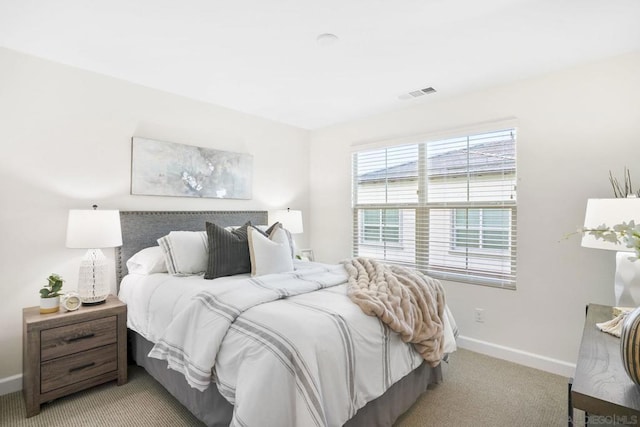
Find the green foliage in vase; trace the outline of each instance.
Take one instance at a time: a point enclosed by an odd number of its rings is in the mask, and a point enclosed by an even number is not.
[[[596,237],[594,238],[617,244],[624,244],[627,248],[631,249],[635,252],[634,256],[628,257],[632,261],[637,261],[640,257],[640,224],[636,225],[634,220],[627,222],[623,222],[610,227],[605,224],[603,224],[593,229],[583,228],[579,231],[583,234],[587,234]]]
[[[52,298],[61,295],[61,289],[63,285],[64,280],[60,276],[56,274],[52,274],[47,278],[48,282],[39,292],[42,298]]]

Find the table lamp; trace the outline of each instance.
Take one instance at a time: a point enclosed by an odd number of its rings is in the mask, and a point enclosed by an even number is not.
[[[617,251],[616,258],[616,270],[614,282],[615,305],[625,307],[635,307],[640,305],[640,261],[629,261],[634,248],[628,248],[623,244],[598,239],[588,234],[584,234],[582,240],[583,247]],[[584,227],[588,229],[594,229],[604,224],[609,227],[633,220],[640,222],[640,198],[629,197],[627,198],[601,199],[588,199],[585,216]]]
[[[88,249],[80,264],[78,287],[78,293],[83,305],[94,305],[104,303],[110,292],[109,285],[108,263],[101,249],[106,248],[121,246],[122,240],[119,210],[97,210],[97,205],[93,205],[93,210],[69,210],[66,244],[67,248],[79,248]]]
[[[295,234],[299,234],[303,233],[303,225],[302,214],[300,210],[293,210],[289,209],[283,210],[277,210],[269,212],[269,220],[271,224],[278,222],[282,223],[283,228],[287,229],[290,233]]]

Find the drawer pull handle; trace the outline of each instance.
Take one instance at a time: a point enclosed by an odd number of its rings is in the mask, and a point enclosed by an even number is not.
[[[94,333],[90,333],[88,334],[71,338],[70,338],[66,341],[70,343],[72,342],[79,341],[79,340],[91,338],[95,336],[95,334]]]
[[[76,367],[69,369],[69,373],[75,372],[78,371],[91,367],[95,365],[95,362],[92,362],[90,363]]]

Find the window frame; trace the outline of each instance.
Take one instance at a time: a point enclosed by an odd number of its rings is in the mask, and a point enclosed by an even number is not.
[[[502,256],[510,250],[510,245],[509,243],[512,230],[508,225],[505,227],[489,226],[485,226],[485,212],[492,210],[497,210],[506,211],[507,215],[506,224],[511,224],[512,220],[511,215],[512,213],[510,209],[501,207],[499,208],[490,208],[485,207],[481,208],[456,208],[452,209],[452,222],[451,251],[456,252],[466,251],[468,250],[476,255],[489,255]],[[478,226],[470,227],[467,220],[467,229],[471,231],[478,231],[478,246],[466,246],[463,244],[456,245],[457,238],[456,235],[458,229],[463,228],[457,226],[457,219],[456,215],[458,210],[473,210],[478,211]],[[504,239],[507,242],[501,247],[486,247],[492,244],[486,242],[487,239],[486,234],[492,232],[506,232]],[[498,246],[495,242],[493,245]]]
[[[389,246],[402,247],[402,220],[399,209],[362,208],[363,214],[360,221],[360,226],[363,231],[360,235],[360,240],[361,244],[371,246]],[[397,225],[388,226],[383,219],[383,214],[389,211],[394,211],[397,213],[398,219]],[[367,211],[377,211],[377,224],[367,224],[365,220]],[[377,235],[378,239],[367,239],[366,227],[374,227],[378,229]],[[397,229],[396,235],[396,239],[390,238],[386,236],[388,228],[393,228]]]
[[[428,202],[427,146],[447,139],[421,139],[409,144],[401,144],[396,146],[416,145],[418,149],[417,161],[418,175],[417,202],[367,203],[358,203],[358,154],[371,150],[354,150],[352,161],[353,170],[352,185],[354,230],[353,231],[353,255],[359,257],[360,246],[368,246],[369,242],[364,242],[357,237],[362,233],[358,219],[359,211],[369,209],[383,209],[413,210],[415,217],[415,262],[394,262],[386,259],[387,251],[381,252],[382,259],[391,263],[412,267],[440,279],[515,290],[516,286],[517,224],[517,132],[515,126],[509,126],[505,128],[495,128],[483,132],[467,133],[459,138],[467,138],[466,150],[470,150],[474,145],[469,142],[475,137],[502,132],[510,132],[513,143],[513,167],[500,170],[502,177],[499,183],[503,185],[513,183],[512,193],[513,197],[509,200],[497,200],[453,202]],[[488,269],[482,270],[470,268],[461,269],[431,261],[429,234],[432,228],[429,219],[434,210],[449,209],[455,216],[455,209],[506,209],[509,213],[506,249],[480,248],[452,248],[455,241],[453,237],[454,221],[450,223],[451,233],[449,251],[456,254],[466,254],[466,263],[470,265],[469,258],[501,260],[505,272],[493,272]],[[389,150],[397,145],[376,147],[375,150]],[[467,186],[471,182],[469,176],[469,164],[467,164]],[[488,227],[484,231],[492,231],[495,227]],[[495,231],[505,231],[502,227]]]

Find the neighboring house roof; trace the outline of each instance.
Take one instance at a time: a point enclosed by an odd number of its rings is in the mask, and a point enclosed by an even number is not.
[[[448,175],[465,175],[469,172],[473,175],[486,174],[496,172],[515,171],[515,144],[506,144],[504,140],[478,144],[467,148],[453,150],[431,157],[427,159],[427,169],[429,177]],[[387,168],[381,169],[363,174],[358,177],[358,182],[364,182],[385,180],[395,180],[416,179],[418,175],[418,162],[415,160]]]
[[[359,182],[368,181],[375,181],[389,179],[389,180],[408,179],[414,179],[418,177],[418,170],[417,161],[412,161],[391,167],[370,172],[359,176],[358,180]]]

